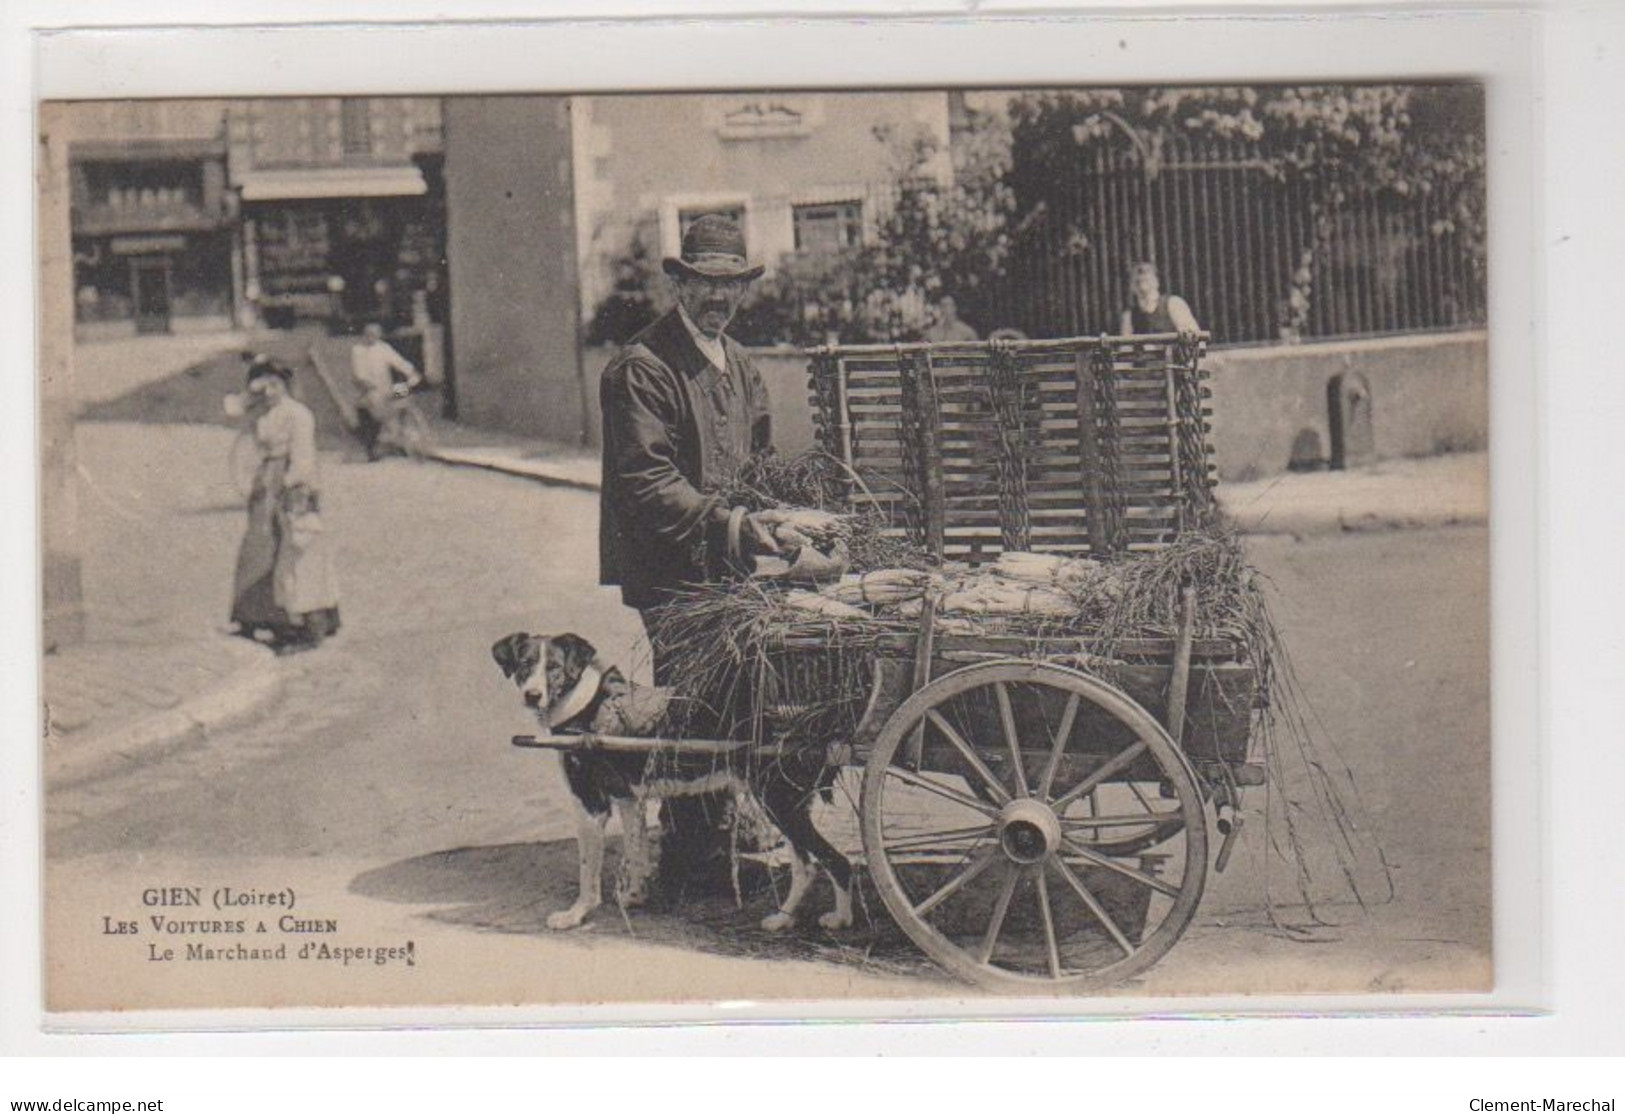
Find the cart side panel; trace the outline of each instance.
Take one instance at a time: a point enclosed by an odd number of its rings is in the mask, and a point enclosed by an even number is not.
[[[1198,663],[1192,669],[1182,747],[1191,758],[1237,765],[1246,761],[1257,688],[1256,674],[1250,666],[1237,663]],[[906,660],[884,658],[876,668],[873,687],[865,698],[865,711],[851,741],[862,759],[881,728],[910,693],[911,666]],[[1170,670],[1166,665],[1128,665],[1111,663],[1096,673],[1142,706],[1159,714],[1165,710]],[[1133,741],[1126,727],[1110,715],[1085,705],[1078,710],[1068,750],[1086,756],[1115,754]],[[1002,761],[1006,750],[995,707],[964,705],[953,710],[967,741],[994,764]],[[1064,711],[1058,700],[1020,703],[1017,713],[1022,739],[1051,739]],[[956,770],[961,762],[953,747],[934,730],[926,732],[923,766]],[[1157,777],[1155,764],[1149,760],[1130,767],[1124,777],[1133,780],[1151,780]],[[964,664],[957,660],[935,659],[931,676],[941,676]],[[1087,757],[1075,772],[1081,777],[1089,771]],[[1040,763],[1045,753],[1023,749]]]
[[[1257,673],[1249,664],[1193,664],[1190,677],[1181,747],[1189,757],[1238,764],[1246,761],[1257,693]],[[1142,706],[1152,711],[1167,725],[1166,705],[1170,669],[1163,666],[1124,665],[1111,668],[1102,675]]]

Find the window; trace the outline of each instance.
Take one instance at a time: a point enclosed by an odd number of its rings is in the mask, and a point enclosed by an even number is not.
[[[88,164],[86,179],[91,202],[119,211],[156,210],[195,207],[201,203],[202,168],[197,162],[165,161],[161,162],[113,162]]]
[[[686,234],[690,226],[697,220],[704,216],[713,215],[723,216],[735,222],[743,232],[745,228],[745,210],[743,205],[733,205],[685,209],[679,210],[679,239]]]
[[[371,123],[371,105],[369,100],[364,98],[344,98],[341,103],[341,135],[342,151],[345,156],[370,155],[373,150]]]
[[[862,207],[859,201],[794,206],[792,211],[795,251],[810,253],[830,253],[859,244],[862,237]]]

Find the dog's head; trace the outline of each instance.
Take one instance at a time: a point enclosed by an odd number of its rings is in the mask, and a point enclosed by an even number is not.
[[[517,632],[498,640],[492,647],[492,656],[505,675],[520,689],[526,706],[536,711],[545,724],[555,722],[554,715],[560,710],[560,704],[576,690],[589,670],[596,669],[596,649],[584,638],[572,633],[550,636]]]

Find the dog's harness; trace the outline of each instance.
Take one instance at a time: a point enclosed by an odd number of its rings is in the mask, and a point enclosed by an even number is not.
[[[604,675],[603,671],[595,661],[585,667],[579,680],[566,697],[548,713],[546,720],[547,730],[566,724],[587,710],[598,694]]]

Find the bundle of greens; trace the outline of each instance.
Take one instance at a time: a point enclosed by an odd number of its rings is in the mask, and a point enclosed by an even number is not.
[[[862,485],[841,460],[826,453],[813,451],[793,456],[763,455],[750,458],[731,475],[721,479],[713,490],[730,506],[741,506],[751,511],[782,510],[827,512],[835,521],[822,527],[826,533],[837,533],[852,571],[860,573],[893,568],[921,570],[935,566],[935,558],[904,536],[872,502],[854,510],[846,500],[849,487]]]

